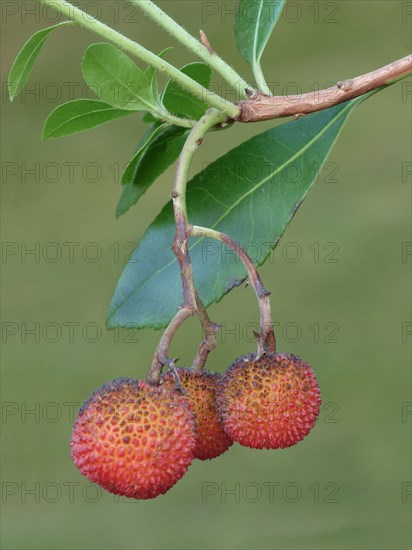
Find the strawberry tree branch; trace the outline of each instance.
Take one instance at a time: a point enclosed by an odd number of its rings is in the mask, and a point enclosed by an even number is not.
[[[158,344],[147,378],[148,382],[155,385],[159,384],[161,373],[164,365],[173,368],[175,360],[169,358],[169,348],[172,340],[177,330],[186,319],[194,314],[198,314],[201,321],[206,338],[206,345],[202,341],[196,360],[196,367],[199,371],[203,366],[208,353],[215,346],[214,335],[219,327],[211,322],[196,290],[193,278],[193,274],[188,245],[188,240],[191,228],[188,223],[186,200],[186,190],[189,171],[193,155],[201,144],[206,133],[215,126],[226,122],[227,116],[223,113],[211,108],[194,126],[185,143],[177,163],[172,197],[176,229],[172,248],[179,264],[182,282],[183,298],[182,305],[168,326]]]
[[[235,104],[210,91],[152,52],[64,0],[39,0],[44,4],[52,7],[83,27],[99,35],[168,76],[186,90],[212,107],[226,113],[228,120],[243,122],[256,122],[290,116],[300,116],[325,109],[364,94],[372,90],[392,84],[412,73],[412,55],[407,56],[376,70],[352,79],[342,81],[327,89],[294,96],[268,96],[251,89],[223,60],[219,62],[215,53],[192,37],[177,24],[173,22],[173,32],[169,23],[171,19],[149,0],[134,0],[147,13],[176,37],[190,49],[202,57],[209,65],[225,75],[226,80],[234,85],[241,83],[244,88],[244,95],[250,99],[240,101]]]
[[[276,345],[271,313],[270,300],[269,301],[270,292],[265,288],[258,272],[247,252],[236,241],[226,234],[204,227],[192,226],[190,232],[190,237],[209,237],[217,240],[223,243],[233,250],[239,257],[248,273],[249,282],[253,287],[258,298],[260,313],[260,334],[255,334],[258,342],[258,351],[257,358],[261,357],[265,352],[275,353]]]
[[[168,76],[175,81],[184,89],[188,91],[201,100],[207,103],[211,106],[224,112],[228,117],[235,118],[239,113],[239,107],[207,89],[155,54],[108,26],[64,0],[40,0],[43,4],[48,5],[59,11],[63,14],[83,27],[101,36],[121,48],[126,52],[138,58],[142,61]]]
[[[139,8],[143,12],[192,52],[220,74],[242,97],[247,98],[246,89],[250,88],[247,82],[229,65],[211,49],[210,44],[207,46],[197,40],[180,25],[176,22],[151,0],[132,0]],[[204,34],[201,30],[201,36],[205,38]]]
[[[390,85],[397,81],[410,75],[412,71],[412,55],[408,55],[381,68],[355,78],[342,81],[327,89],[295,96],[268,96],[257,93],[251,96],[249,101],[241,101],[236,104],[242,109],[236,120],[242,122],[255,122],[274,119],[289,116],[299,116],[322,110],[362,95],[372,90]]]
[[[180,269],[183,293],[183,303],[165,331],[157,347],[147,378],[148,383],[159,385],[162,368],[165,364],[175,373],[177,388],[180,384],[174,367],[175,359],[169,358],[169,347],[176,332],[186,319],[195,314],[199,316],[205,336],[199,347],[193,365],[196,371],[204,367],[208,354],[216,345],[215,335],[220,326],[211,321],[195,287],[188,245],[189,237],[211,237],[224,243],[236,253],[244,264],[258,299],[260,311],[260,333],[256,335],[258,343],[257,358],[267,352],[275,352],[276,344],[272,321],[269,296],[252,261],[244,249],[229,236],[208,228],[189,225],[186,206],[186,185],[192,158],[207,132],[212,129],[222,128],[233,122],[255,122],[289,116],[300,116],[322,110],[362,95],[375,89],[387,86],[412,73],[412,54],[379,69],[352,79],[344,80],[327,89],[296,96],[283,97],[266,95],[249,88],[248,84],[214,52],[203,32],[199,42],[155,5],[151,0],[133,0],[144,12],[218,72],[236,88],[241,85],[241,94],[249,99],[233,103],[210,91],[157,55],[64,0],[39,0],[45,4],[56,9],[73,21],[99,35],[169,77],[192,94],[212,107],[193,127],[184,145],[178,161],[172,196],[176,229],[172,248],[176,256]],[[184,121],[188,127],[193,121]]]

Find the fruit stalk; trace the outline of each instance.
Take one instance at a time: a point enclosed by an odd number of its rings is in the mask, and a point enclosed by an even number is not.
[[[153,385],[159,385],[162,370],[164,365],[174,367],[174,360],[169,358],[169,348],[172,340],[177,330],[186,319],[194,314],[198,314],[206,337],[200,345],[198,354],[195,359],[197,371],[202,369],[209,352],[216,346],[214,335],[220,327],[211,322],[196,290],[193,278],[192,266],[189,253],[188,240],[191,229],[188,223],[186,200],[186,193],[187,181],[193,155],[201,144],[205,134],[215,126],[226,122],[227,117],[225,113],[210,108],[193,128],[184,145],[177,163],[172,198],[176,230],[172,248],[179,264],[181,276],[183,295],[183,301],[182,305],[168,326],[159,342],[146,380]]]
[[[270,293],[265,287],[257,270],[250,257],[240,244],[226,234],[208,228],[197,226],[192,226],[190,232],[190,237],[209,237],[217,240],[223,243],[233,250],[239,257],[248,273],[249,282],[253,287],[258,299],[260,314],[260,334],[255,334],[258,342],[257,360],[266,353],[275,353],[276,349],[276,342],[273,327],[269,295],[270,297]]]
[[[216,334],[222,326],[211,321],[203,304],[196,290],[197,313],[201,321],[205,336],[204,340],[200,344],[197,353],[193,362],[192,367],[195,372],[200,372],[204,369],[209,353],[217,347]]]

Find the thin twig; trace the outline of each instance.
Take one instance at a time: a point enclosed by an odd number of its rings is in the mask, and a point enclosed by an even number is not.
[[[344,80],[329,88],[300,95],[286,96],[268,96],[260,94],[247,101],[241,101],[237,103],[241,110],[240,114],[235,120],[242,122],[256,122],[290,116],[299,116],[322,110],[362,95],[368,92],[391,84],[409,75],[412,71],[412,55],[409,55],[379,69],[352,79]]]
[[[265,288],[258,272],[250,257],[240,244],[226,234],[208,228],[197,226],[192,226],[190,233],[190,237],[209,237],[220,241],[225,244],[235,252],[239,257],[247,271],[249,279],[249,283],[253,286],[258,299],[260,312],[260,334],[256,334],[258,345],[258,351],[257,358],[261,357],[265,352],[275,353],[276,348],[276,344],[272,320],[269,296],[270,292]]]
[[[155,385],[159,383],[163,365],[170,363],[169,350],[171,341],[181,324],[190,316],[198,313],[209,345],[213,349],[212,329],[212,325],[217,329],[218,325],[211,322],[198,295],[194,284],[192,266],[188,246],[188,239],[190,231],[187,214],[186,199],[186,189],[189,170],[193,156],[207,132],[215,126],[226,121],[226,114],[211,108],[194,126],[185,143],[177,163],[172,197],[176,230],[172,248],[179,264],[181,276],[183,293],[183,303],[165,331],[156,349],[150,370],[147,377],[147,381]],[[200,368],[201,360],[208,356],[203,352],[199,351],[200,360],[196,366]]]

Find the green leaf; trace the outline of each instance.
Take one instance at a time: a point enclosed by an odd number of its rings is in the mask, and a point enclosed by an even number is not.
[[[138,68],[133,61],[120,50],[111,44],[99,43],[92,45],[87,49],[82,62],[82,69],[84,78],[90,88],[94,90],[99,99],[114,107],[131,111],[144,110],[158,110],[158,105],[150,83],[143,71]]]
[[[124,172],[121,179],[121,184],[124,185],[135,183],[135,174],[143,154],[146,150],[150,143],[164,128],[165,124],[155,124],[148,129],[142,137],[139,143],[135,154],[132,159],[129,163]]]
[[[97,100],[79,99],[60,105],[52,111],[46,120],[44,125],[42,138],[44,139],[60,137],[83,131],[94,127],[118,118],[124,117],[133,113],[132,111],[117,109],[106,103]]]
[[[155,138],[158,133],[161,132],[165,125],[163,124],[155,124],[147,129],[143,135],[137,146],[136,152],[123,173],[121,181],[121,185],[127,185],[135,182],[135,173],[143,154],[151,141]]]
[[[146,112],[143,117],[142,120],[144,123],[149,124],[153,124],[159,122],[159,120],[150,113],[148,112]]]
[[[365,96],[276,127],[252,138],[215,161],[188,183],[187,201],[190,224],[205,226],[229,234],[248,250],[257,265],[261,265],[276,245],[313,183],[337,138],[347,117],[355,106],[365,99]],[[182,298],[180,274],[176,259],[170,248],[175,232],[172,204],[169,202],[147,230],[122,273],[109,309],[108,327],[125,326],[161,328],[167,325],[181,304]],[[232,253],[211,239],[192,239],[189,245],[196,285],[206,306],[218,301],[229,291],[243,282],[247,276],[244,267]]]
[[[25,44],[17,56],[10,70],[8,81],[9,96],[11,101],[19,94],[27,82],[35,62],[47,37],[58,27],[73,23],[70,21],[65,21],[37,32],[31,36],[29,40]]]
[[[287,0],[240,0],[236,14],[235,31],[237,46],[242,56],[249,62],[252,67],[260,66],[260,59],[267,42]]]
[[[206,103],[201,101],[195,97],[189,92],[183,89],[175,82],[170,80],[167,84],[162,97],[164,107],[171,113],[177,116],[187,118],[191,118],[196,120],[202,117],[208,107]],[[179,70],[206,88],[209,88],[211,79],[211,68],[204,63],[198,62],[194,62],[184,66]]]
[[[153,94],[157,99],[158,96],[158,88],[157,77],[156,79],[157,72],[155,68],[149,65],[145,71],[145,75],[147,79],[151,86]],[[161,51],[158,55],[158,57],[163,58],[166,54],[167,53],[173,49],[173,47],[168,47]]]
[[[135,204],[150,186],[179,156],[189,130],[180,127],[165,125],[164,124],[151,126],[144,135],[139,144],[135,155],[127,167],[122,177],[123,191],[118,204],[116,212],[117,218],[128,211],[131,206]]]

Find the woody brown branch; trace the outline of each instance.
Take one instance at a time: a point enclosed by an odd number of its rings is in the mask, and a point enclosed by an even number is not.
[[[247,101],[241,101],[237,103],[241,111],[236,120],[245,123],[262,121],[291,116],[299,116],[322,110],[360,96],[370,91],[389,85],[406,76],[412,72],[412,54],[398,60],[372,72],[350,79],[344,80],[329,88],[300,95],[284,96],[269,96],[258,93]]]

